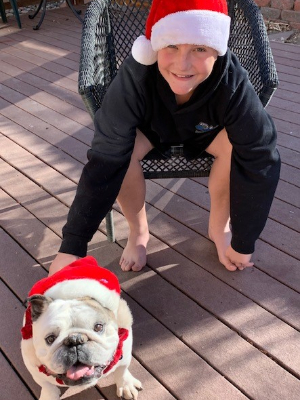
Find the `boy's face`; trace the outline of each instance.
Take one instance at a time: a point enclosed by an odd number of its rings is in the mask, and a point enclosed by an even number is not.
[[[197,86],[206,79],[211,74],[213,67],[218,55],[216,50],[209,47],[196,45],[184,44],[179,45],[171,45],[158,51],[158,67],[160,72],[169,85],[171,89],[176,95],[177,104],[182,104],[187,101],[188,101]]]

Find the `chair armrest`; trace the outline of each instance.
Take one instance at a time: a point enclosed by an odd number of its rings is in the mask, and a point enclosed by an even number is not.
[[[229,41],[229,47],[237,56],[242,65],[248,72],[250,80],[264,107],[268,104],[274,92],[278,86],[278,77],[274,60],[272,54],[264,21],[261,13],[258,7],[253,0],[229,0],[229,13],[232,20]]]
[[[101,105],[105,93],[116,73],[116,67],[111,26],[109,20],[109,0],[100,0],[91,2],[87,9],[84,20],[81,43],[81,47],[78,82],[78,90],[92,118],[97,110]]]

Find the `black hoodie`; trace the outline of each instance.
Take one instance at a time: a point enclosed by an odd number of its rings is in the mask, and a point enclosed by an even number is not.
[[[254,245],[265,225],[279,177],[280,167],[280,158],[276,146],[276,130],[272,120],[263,107],[248,78],[247,73],[240,65],[236,57],[229,50],[224,57],[218,57],[210,76],[198,86],[188,102],[180,106],[176,104],[175,95],[159,72],[157,65],[145,66],[138,63],[130,56],[124,63],[107,91],[102,106],[95,115],[95,133],[91,148],[88,152],[88,162],[83,170],[75,198],[71,207],[66,224],[63,229],[63,239],[60,252],[82,256],[86,255],[88,243],[96,231],[100,223],[112,206],[117,196],[128,167],[133,149],[137,126],[144,133],[156,134],[157,142],[153,144],[163,148],[176,143],[183,143],[186,156],[192,158],[199,155],[212,141],[221,130],[225,127],[233,147],[231,164],[230,187],[230,214],[232,229],[232,248],[240,253],[249,254],[254,253]]]

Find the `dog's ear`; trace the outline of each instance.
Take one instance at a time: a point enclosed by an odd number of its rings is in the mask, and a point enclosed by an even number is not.
[[[119,307],[117,313],[117,320],[118,326],[123,328],[130,329],[133,323],[133,318],[129,307],[127,303],[124,299],[121,298],[120,300]]]
[[[34,295],[30,297],[27,300],[28,303],[31,304],[31,314],[32,320],[33,322],[37,320],[44,311],[48,308],[49,304],[53,301],[51,298],[41,295]]]

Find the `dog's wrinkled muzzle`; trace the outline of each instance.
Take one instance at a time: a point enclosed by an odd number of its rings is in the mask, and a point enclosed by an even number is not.
[[[73,333],[64,339],[64,340],[63,344],[68,347],[72,347],[76,346],[81,345],[88,342],[88,337],[86,334],[78,333]]]
[[[80,354],[80,348],[86,344],[89,340],[88,335],[81,333],[73,333],[64,339],[63,344],[67,347],[72,351],[72,357],[69,359],[73,358],[73,363],[67,370],[64,374],[60,374],[56,376],[66,384],[71,386],[75,385],[84,384],[93,379],[99,379],[107,365],[92,365],[86,364],[86,360],[81,359]]]
[[[119,342],[113,357],[104,364],[98,364],[91,365],[88,360],[87,354],[82,349],[89,340],[88,335],[81,333],[72,333],[65,338],[63,342],[64,348],[68,350],[61,355],[64,360],[68,359],[68,366],[63,374],[56,374],[49,369],[44,365],[39,366],[39,371],[49,376],[53,376],[58,384],[67,386],[86,385],[95,379],[96,380],[100,379],[102,375],[110,371],[123,357],[122,353],[123,343],[127,338],[129,334],[128,330],[124,328],[119,328],[118,330]]]

